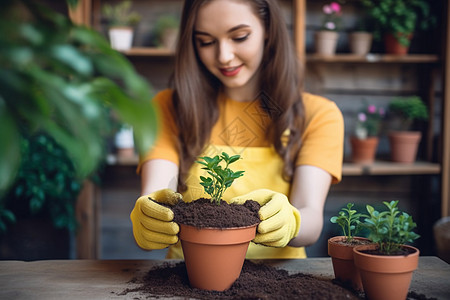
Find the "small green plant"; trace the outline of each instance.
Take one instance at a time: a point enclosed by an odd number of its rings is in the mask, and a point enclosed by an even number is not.
[[[418,120],[428,120],[428,111],[427,107],[419,96],[411,96],[409,97],[398,97],[393,99],[389,104],[389,114],[395,116],[401,120],[400,128],[403,130],[407,130],[412,126],[413,121]]]
[[[369,215],[364,215],[365,218],[363,226],[369,230],[369,239],[373,242],[378,244],[380,253],[387,255],[391,255],[399,251],[404,244],[412,242],[421,236],[412,231],[417,226],[410,215],[399,210],[397,207],[399,200],[388,202],[384,201],[383,203],[387,208],[389,210],[380,212],[376,210],[370,205],[366,205],[366,208]]]
[[[156,45],[161,46],[163,45],[163,37],[166,32],[171,29],[174,30],[178,29],[179,25],[179,18],[173,15],[161,15],[163,16],[159,17],[155,24],[154,31],[154,37]]]
[[[240,155],[235,155],[230,157],[227,153],[223,152],[220,156],[218,155],[211,157],[206,156],[200,157],[196,162],[204,166],[202,169],[206,170],[210,177],[200,176],[201,184],[204,188],[205,192],[211,196],[211,202],[214,202],[219,205],[223,194],[227,188],[231,186],[235,179],[243,176],[244,171],[240,171],[234,172],[228,166],[240,159]],[[222,167],[223,163],[226,166]]]
[[[133,26],[137,24],[141,20],[141,16],[135,12],[131,12],[131,8],[132,2],[128,0],[125,0],[116,5],[104,4],[102,8],[102,12],[104,16],[108,21],[110,26]]]
[[[353,203],[348,203],[347,206],[342,208],[338,214],[338,216],[333,216],[330,220],[332,223],[337,224],[341,227],[347,242],[351,242],[356,234],[361,230],[361,223],[360,219],[362,216],[362,214],[357,212],[356,210],[352,209],[354,205]]]

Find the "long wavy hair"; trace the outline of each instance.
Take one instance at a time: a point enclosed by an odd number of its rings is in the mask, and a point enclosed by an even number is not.
[[[302,89],[302,80],[300,64],[288,33],[284,19],[276,0],[241,0],[250,4],[265,26],[266,38],[261,68],[260,97],[260,104],[272,120],[272,126],[268,128],[267,136],[284,162],[283,178],[288,181],[292,178],[295,167],[295,163],[301,144],[301,137],[304,126],[304,111],[301,93]],[[188,172],[198,155],[202,153],[210,138],[211,131],[218,118],[219,114],[217,99],[222,83],[208,71],[198,57],[194,41],[194,27],[198,11],[202,5],[212,0],[186,0],[184,4],[180,26],[180,33],[176,51],[175,67],[172,82],[174,90],[173,102],[176,115],[176,122],[179,129],[178,144],[178,152],[180,158],[178,188],[181,192],[186,190],[185,180]],[[286,140],[283,135],[287,129],[289,134]]]

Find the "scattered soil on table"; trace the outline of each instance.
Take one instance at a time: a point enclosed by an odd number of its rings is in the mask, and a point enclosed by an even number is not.
[[[138,287],[130,287],[117,295],[124,296],[133,292],[133,299],[166,299],[170,298],[187,299],[247,300],[266,299],[280,300],[303,299],[311,300],[316,299],[345,299],[349,300],[356,299],[365,299],[364,293],[359,293],[343,287],[340,283],[328,278],[322,278],[300,273],[290,274],[285,270],[261,263],[256,263],[246,259],[240,276],[228,290],[222,292],[202,290],[190,287],[185,264],[184,262],[171,263],[167,262],[146,272],[142,278],[134,278],[128,283]],[[406,300],[437,300],[434,298],[429,298],[422,294],[410,291]]]
[[[260,223],[258,213],[260,206],[258,202],[251,200],[247,200],[243,205],[232,204],[222,201],[220,205],[210,202],[210,199],[201,198],[193,202],[187,203],[181,201],[172,208],[174,215],[174,222],[199,227],[207,227],[226,228],[248,226]]]
[[[279,269],[265,264],[257,263],[246,260],[240,276],[228,290],[222,292],[202,290],[190,287],[185,265],[183,261],[173,265],[168,263],[162,266],[151,270],[146,274],[142,280],[135,279],[131,282],[140,284],[140,287],[127,289],[119,295],[125,295],[132,292],[137,292],[142,295],[142,299],[149,298],[179,297],[185,299],[275,299],[362,299],[350,291],[334,283],[330,279],[318,278],[312,276],[299,273],[290,275],[286,270]]]

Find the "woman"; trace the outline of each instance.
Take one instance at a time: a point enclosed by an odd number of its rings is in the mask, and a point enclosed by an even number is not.
[[[174,215],[168,207],[182,197],[173,190],[183,192],[183,201],[192,201],[200,196],[199,174],[203,171],[194,162],[199,155],[214,155],[223,151],[229,154],[240,154],[242,159],[232,165],[234,170],[245,170],[245,175],[237,180],[224,194],[224,200],[238,203],[250,198],[262,204],[257,235],[247,253],[247,258],[305,258],[304,246],[312,244],[319,238],[323,224],[323,209],[330,184],[339,182],[341,178],[344,133],[342,115],[334,103],[324,98],[302,92],[300,68],[276,0],[187,0],[183,9],[174,75],[173,89],[162,91],[154,98],[160,109],[161,133],[154,147],[142,159],[138,170],[142,177],[142,194],[131,214],[134,236],[139,246],[148,250],[169,247],[168,258],[182,258],[182,253],[177,239],[178,225],[172,221]]]

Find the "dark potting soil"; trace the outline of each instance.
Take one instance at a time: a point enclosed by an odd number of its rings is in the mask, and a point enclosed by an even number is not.
[[[140,280],[133,280],[133,283],[141,284],[136,288],[127,289],[119,295],[125,295],[132,292],[137,292],[142,298],[135,298],[139,299],[163,297],[167,298],[172,297],[179,297],[183,299],[287,299],[362,299],[350,291],[334,283],[330,279],[319,278],[299,273],[290,275],[286,270],[282,270],[262,263],[256,263],[246,260],[240,276],[228,290],[222,292],[202,290],[190,287],[185,265],[183,261],[174,265],[166,264],[151,270]]]
[[[344,287],[337,281],[300,273],[290,274],[285,270],[279,269],[269,265],[245,260],[241,275],[228,290],[222,292],[202,290],[190,287],[185,264],[184,262],[172,263],[165,263],[146,272],[142,278],[133,278],[129,283],[136,287],[129,287],[117,295],[126,297],[129,293],[133,293],[133,299],[156,299],[160,298],[197,299],[240,300],[246,299],[250,300],[263,299],[283,300],[300,299],[345,299],[349,300],[356,299],[365,299],[364,293],[358,293]],[[437,300],[434,298],[430,298],[410,290],[406,300]]]
[[[199,227],[209,227],[224,228],[248,226],[260,223],[258,213],[260,206],[258,202],[252,200],[248,200],[242,205],[232,204],[222,201],[220,205],[210,202],[210,199],[201,198],[193,202],[187,203],[181,201],[172,208],[174,215],[174,222]]]

